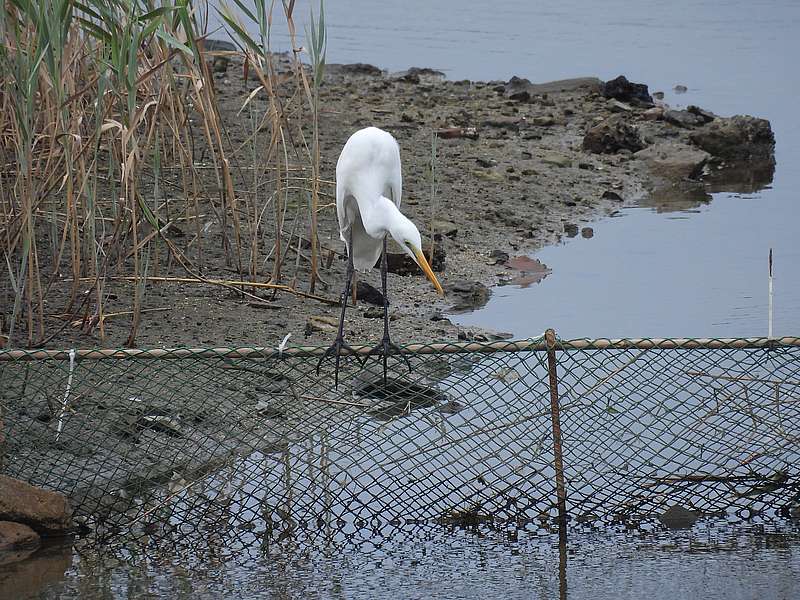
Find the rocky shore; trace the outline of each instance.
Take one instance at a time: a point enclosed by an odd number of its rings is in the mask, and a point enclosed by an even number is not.
[[[325,255],[333,258],[322,272],[323,284],[316,291],[333,302],[325,303],[285,294],[263,294],[264,302],[237,296],[225,288],[172,283],[148,286],[137,343],[142,347],[207,346],[274,346],[291,333],[289,344],[327,344],[334,332],[345,263],[335,218],[333,181],[336,159],[346,139],[358,128],[373,125],[390,131],[400,143],[404,172],[402,209],[419,227],[426,243],[435,238],[435,266],[449,296],[440,300],[420,271],[397,256],[390,259],[389,291],[394,332],[398,343],[493,336],[488,332],[462,331],[446,319],[449,313],[467,310],[487,302],[494,284],[540,277],[547,267],[526,258],[540,248],[577,235],[592,236],[591,222],[634,203],[663,207],[686,207],[709,201],[711,191],[756,189],[772,181],[774,138],[768,121],[746,116],[723,118],[695,105],[679,110],[669,107],[645,85],[619,77],[607,83],[591,77],[536,84],[517,76],[506,82],[449,81],[438,71],[420,68],[392,74],[367,64],[328,65],[321,93],[320,129],[324,209],[320,213],[320,236]],[[216,58],[212,64],[222,118],[233,145],[244,142],[253,127],[240,116],[241,104],[257,84],[243,79],[241,64],[234,58]],[[360,302],[348,312],[346,335],[354,343],[373,343],[381,333],[380,295],[371,286],[379,286],[378,271],[360,278]],[[217,222],[208,232],[205,277],[229,278],[222,255],[221,230]],[[53,347],[98,346],[98,338],[67,327],[48,344]],[[129,327],[126,316],[107,321],[105,347],[122,346]],[[129,289],[120,284],[117,302],[112,298],[105,310],[125,313]],[[253,111],[266,110],[266,101],[256,94],[250,104]]]

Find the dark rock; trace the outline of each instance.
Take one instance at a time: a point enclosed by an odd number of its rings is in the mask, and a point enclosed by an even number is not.
[[[399,81],[415,84],[419,84],[421,80],[419,74],[411,72],[405,72],[401,74],[393,77],[393,78]]]
[[[490,116],[485,119],[482,124],[487,127],[500,128],[515,130],[519,129],[522,120],[518,117],[504,116]]]
[[[437,129],[436,132],[437,137],[444,139],[453,139],[466,138],[476,140],[479,136],[478,130],[474,127],[451,127],[449,128]]]
[[[529,89],[532,83],[529,80],[515,76],[513,76],[505,86],[504,85],[502,90],[506,97],[521,102],[527,102],[530,100],[531,96]]]
[[[631,82],[621,75],[616,78],[608,81],[602,84],[601,93],[607,98],[613,98],[620,101],[638,104],[653,105],[653,100],[648,91],[648,85]]]
[[[421,77],[429,77],[434,78],[441,79],[445,78],[445,73],[439,70],[426,67],[411,67],[405,72],[415,74]]]
[[[229,59],[224,56],[216,56],[213,62],[212,69],[214,73],[225,73],[228,68]]]
[[[457,413],[466,408],[466,406],[454,400],[451,400],[447,402],[439,405],[438,404],[437,409],[440,413],[448,415],[452,415]]]
[[[227,41],[211,39],[206,39],[204,42],[204,50],[208,52],[234,52],[237,50],[236,46],[232,43]]]
[[[5,521],[0,521],[0,551],[19,550],[28,550],[38,548],[41,542],[40,536],[31,528],[27,525],[15,522]]]
[[[610,190],[605,190],[601,196],[601,198],[606,199],[618,201],[623,201],[623,199],[619,194],[615,192]]]
[[[673,91],[677,94],[682,94],[687,92],[688,91],[688,87],[684,85],[679,84],[675,86],[674,85]]]
[[[527,79],[514,76],[507,83],[498,88],[498,92],[503,94],[510,99],[522,102],[528,102],[536,96],[543,96],[543,104],[551,106],[555,103],[545,100],[548,93],[568,92],[580,90],[597,91],[602,84],[601,80],[592,77],[574,78],[534,84]]]
[[[698,512],[689,510],[675,504],[658,517],[662,524],[669,529],[686,529],[691,528],[701,515]]]
[[[423,81],[428,82],[438,81],[444,79],[444,73],[435,69],[430,69],[426,67],[412,67],[404,71],[400,71],[396,73],[392,73],[390,77],[398,81],[417,84]]]
[[[449,311],[454,313],[467,312],[485,306],[489,299],[491,292],[485,285],[479,282],[463,280],[459,280],[448,284],[445,287],[448,297],[455,302]]]
[[[494,250],[489,253],[489,258],[494,259],[494,262],[490,263],[493,265],[502,265],[506,263],[509,259],[509,254],[501,250]]]
[[[553,116],[542,115],[540,116],[535,116],[531,121],[534,125],[543,127],[547,127],[555,125],[556,121]]]
[[[478,157],[475,162],[480,166],[486,168],[491,168],[497,165],[497,161],[493,159],[489,159]]]
[[[704,118],[687,110],[666,110],[663,114],[663,120],[680,127],[689,128],[699,127],[707,122]]]
[[[703,119],[704,123],[710,122],[718,118],[715,114],[711,112],[694,105],[689,105],[686,110],[690,113],[694,114]]]
[[[664,92],[660,91],[659,91],[652,93],[652,97],[657,100],[663,100],[665,96]]]
[[[569,223],[564,223],[564,232],[568,237],[573,238],[577,236],[579,229],[577,224]]]
[[[643,160],[656,175],[670,180],[697,179],[701,174],[705,165],[711,157],[708,153],[690,145],[677,142],[665,142],[648,147],[634,154],[635,158]]]
[[[377,306],[383,307],[384,303],[384,298],[382,292],[370,284],[361,280],[357,280],[356,300],[359,301]]]
[[[384,319],[384,312],[383,308],[380,308],[371,306],[366,309],[363,314],[364,318],[375,319]],[[394,321],[396,317],[394,314],[389,314],[389,321]]]
[[[625,122],[619,115],[610,117],[587,131],[583,141],[583,148],[589,152],[598,153],[615,153],[621,150],[627,150],[635,152],[645,147],[636,128]]]
[[[404,252],[399,253],[387,253],[387,263],[388,271],[400,275],[423,275],[422,270],[410,256]],[[430,265],[433,271],[437,272],[441,272],[445,269],[446,252],[441,242],[434,245],[432,260],[429,260]],[[427,260],[431,258],[431,244],[423,244],[422,250]]]
[[[715,157],[733,161],[758,160],[774,160],[774,154],[775,138],[768,120],[748,116],[739,115],[729,118],[718,118],[689,135],[693,143]]]
[[[383,72],[381,69],[373,65],[365,63],[352,63],[350,64],[327,64],[325,68],[327,73],[331,73],[351,75],[359,75],[375,77],[382,76]]]
[[[591,239],[594,235],[593,228],[591,227],[585,227],[581,229],[581,234],[582,238],[587,239]]]
[[[66,497],[59,493],[40,489],[19,480],[0,475],[0,520],[12,521],[25,524],[41,534],[66,534],[73,529],[70,509]]]

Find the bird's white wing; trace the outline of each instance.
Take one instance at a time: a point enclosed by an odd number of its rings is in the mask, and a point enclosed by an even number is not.
[[[371,237],[365,230],[361,221],[361,214],[374,210],[381,195],[389,198],[399,206],[402,192],[402,180],[399,148],[392,134],[370,126],[356,132],[347,141],[338,160],[336,170],[336,203],[341,239],[349,246],[349,236],[352,228],[354,252],[354,264],[358,270],[369,270],[378,261],[382,247],[382,240]]]

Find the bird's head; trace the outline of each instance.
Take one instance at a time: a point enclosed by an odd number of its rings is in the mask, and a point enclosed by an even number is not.
[[[439,295],[444,296],[444,290],[436,277],[422,251],[421,235],[413,222],[398,212],[399,218],[392,223],[389,229],[389,233],[400,246],[419,266],[434,286]]]

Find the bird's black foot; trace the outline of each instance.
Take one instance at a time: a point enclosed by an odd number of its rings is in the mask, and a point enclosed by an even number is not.
[[[397,354],[405,361],[410,373],[412,369],[410,362],[405,354],[403,354],[402,349],[391,341],[388,335],[383,338],[381,342],[367,353],[367,356],[378,356],[382,358],[383,372],[383,383],[386,384],[387,378],[387,357],[392,354]]]
[[[349,354],[355,356],[359,363],[363,365],[363,361],[356,351],[348,344],[344,341],[343,337],[338,336],[332,345],[328,348],[325,351],[318,361],[316,369],[317,376],[319,374],[321,365],[326,358],[335,357],[335,388],[338,388],[338,376],[341,356],[344,354]]]

